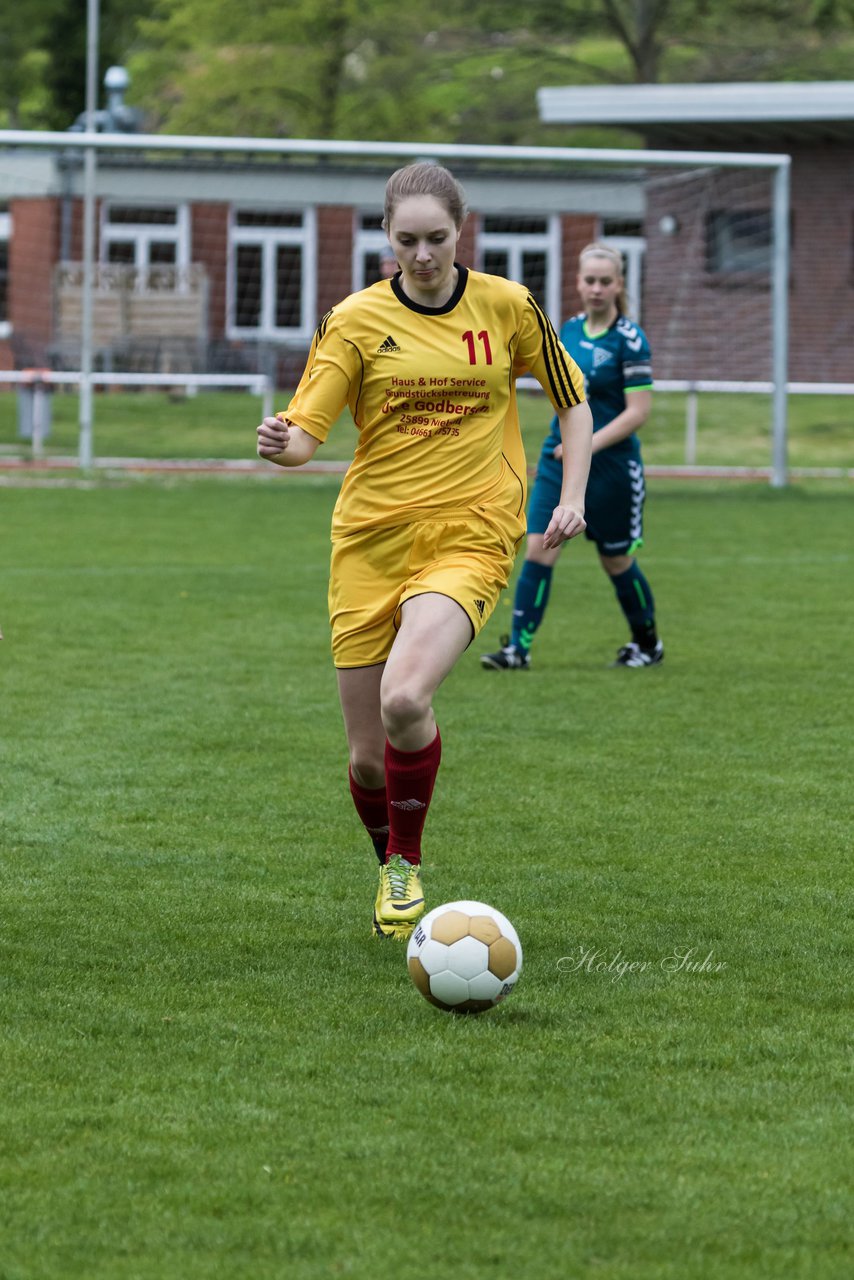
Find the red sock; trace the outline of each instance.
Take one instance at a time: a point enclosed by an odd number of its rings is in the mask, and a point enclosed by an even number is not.
[[[389,830],[388,806],[385,786],[377,789],[368,789],[361,786],[355,779],[351,770],[349,770],[349,780],[350,790],[356,810],[374,845],[378,858],[384,862]]]
[[[441,758],[441,739],[437,728],[436,737],[429,745],[415,752],[404,752],[394,748],[387,740],[385,750],[386,788],[388,799],[389,833],[386,860],[394,854],[399,854],[415,865],[421,862],[421,837]]]

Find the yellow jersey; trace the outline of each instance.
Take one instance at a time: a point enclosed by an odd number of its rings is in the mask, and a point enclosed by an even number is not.
[[[332,539],[359,531],[429,518],[444,511],[466,511],[496,505],[522,521],[526,498],[526,461],[519,427],[515,380],[529,371],[539,382],[555,410],[571,407],[585,399],[583,376],[561,343],[545,313],[522,284],[459,267],[455,291],[443,308],[426,308],[407,298],[396,275],[346,298],[324,316],[315,334],[303,376],[284,416],[322,442],[346,404],[359,431],[354,458],[345,476],[333,516]]]

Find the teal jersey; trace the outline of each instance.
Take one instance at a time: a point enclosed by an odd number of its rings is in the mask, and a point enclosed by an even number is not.
[[[644,332],[631,321],[621,316],[605,331],[595,334],[589,333],[585,313],[580,313],[565,322],[560,333],[561,341],[582,372],[593,419],[594,432],[607,425],[626,408],[626,390],[651,389],[653,384],[650,348]],[[610,447],[616,451],[635,453],[640,448],[635,434]],[[561,442],[556,415],[551,424],[544,452]]]

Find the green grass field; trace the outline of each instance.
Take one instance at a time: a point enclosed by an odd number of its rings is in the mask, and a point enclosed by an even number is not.
[[[197,397],[172,399],[162,392],[100,394],[94,400],[94,451],[99,457],[184,458],[251,458],[253,441],[246,436],[247,424],[260,420],[261,402],[257,397],[235,392],[201,393]],[[765,467],[771,465],[770,402],[766,395],[706,394],[699,396],[698,465]],[[844,396],[789,397],[789,459],[792,467],[854,469],[853,398]],[[663,392],[656,396],[653,412],[641,435],[648,464],[673,466],[685,462],[685,396]],[[52,397],[52,428],[44,455],[78,455],[78,406],[77,397],[59,392]],[[518,397],[528,456],[535,462],[551,414],[543,396],[524,392]],[[16,393],[0,392],[0,457],[27,457],[28,446],[18,438]],[[355,433],[346,415],[321,450],[320,457],[341,460],[351,458]],[[280,407],[289,401],[287,392],[276,403]]]
[[[249,479],[95,482],[0,489],[0,730],[3,1036],[0,1045],[0,1277],[4,1280],[309,1280],[333,1276],[649,1280],[838,1280],[851,1275],[851,720],[851,494],[843,487],[652,483],[644,564],[655,589],[668,656],[662,669],[630,673],[605,666],[623,637],[619,613],[589,545],[567,549],[530,674],[488,675],[477,663],[509,619],[509,598],[437,696],[445,753],[424,846],[428,903],[482,897],[512,918],[525,946],[524,975],[506,1006],[467,1020],[433,1010],[410,985],[402,948],[369,938],[375,858],[349,804],[344,743],[328,649],[324,586],[335,479],[288,474],[266,484]]]

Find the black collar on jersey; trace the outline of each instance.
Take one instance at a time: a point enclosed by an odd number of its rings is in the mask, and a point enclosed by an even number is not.
[[[439,307],[428,307],[411,300],[405,293],[401,286],[401,272],[391,278],[390,283],[393,291],[398,300],[408,308],[420,314],[427,315],[440,315],[445,314],[453,310],[459,302],[466,288],[468,269],[458,263],[454,264],[458,272],[458,279],[453,293],[446,303]]]

